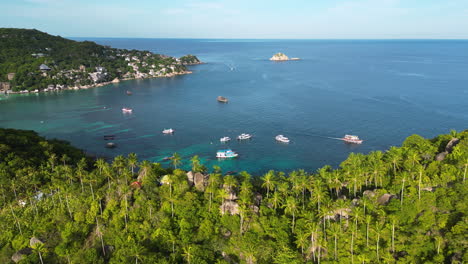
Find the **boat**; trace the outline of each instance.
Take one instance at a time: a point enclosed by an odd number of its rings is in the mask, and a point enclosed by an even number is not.
[[[349,143],[360,144],[364,141],[361,139],[359,139],[359,137],[355,135],[346,135],[341,139],[344,141]]]
[[[172,134],[176,131],[174,129],[170,128],[169,129],[165,129],[161,132],[164,134]]]
[[[288,138],[282,135],[277,135],[275,138],[277,141],[285,143],[289,143],[290,141]]]
[[[220,140],[220,142],[227,142],[231,140],[231,138],[229,137],[222,137]]]
[[[243,133],[236,138],[239,140],[246,140],[251,138],[252,136],[251,134]]]
[[[111,140],[115,139],[115,135],[104,135],[104,140]]]
[[[111,148],[111,149],[116,147],[118,145],[114,144],[116,143],[110,142],[106,144],[106,148]]]
[[[233,152],[231,149],[227,149],[225,150],[219,150],[216,155],[217,158],[234,158],[238,156],[238,153]]]
[[[222,96],[218,96],[217,99],[218,102],[227,103],[228,101],[228,99]]]
[[[170,160],[174,157],[173,156],[169,156],[171,157],[167,156],[165,157],[161,160],[166,161]]]
[[[122,112],[125,113],[132,113],[132,109],[130,108],[122,108]]]
[[[132,95],[132,92],[127,90],[126,93],[128,95]]]

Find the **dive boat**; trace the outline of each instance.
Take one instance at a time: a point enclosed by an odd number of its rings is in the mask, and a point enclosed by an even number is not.
[[[236,138],[239,140],[246,140],[251,138],[252,136],[251,134],[243,133]]]
[[[175,130],[171,128],[167,129],[165,129],[161,132],[164,134],[170,134],[174,133]]]
[[[277,135],[275,138],[277,141],[285,143],[289,143],[290,141],[288,138],[282,135]]]
[[[132,109],[130,108],[122,108],[122,112],[125,113],[132,113]]]
[[[238,156],[238,154],[234,152],[230,149],[225,149],[227,150],[219,150],[216,155],[217,158],[234,158]]]
[[[359,138],[359,137],[355,135],[346,135],[341,139],[344,141],[349,143],[360,144],[364,141],[360,139]]]
[[[231,138],[229,137],[222,137],[220,140],[220,142],[227,142],[231,140]]]

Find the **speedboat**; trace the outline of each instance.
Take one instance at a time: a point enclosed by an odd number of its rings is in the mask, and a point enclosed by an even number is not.
[[[231,149],[227,149],[225,150],[219,150],[216,155],[217,158],[234,158],[238,156],[238,153],[233,152]]]
[[[122,108],[122,112],[125,113],[132,113],[132,109],[130,108]]]
[[[167,129],[165,129],[161,132],[164,134],[170,134],[174,133],[175,130],[171,128]]]
[[[236,138],[239,140],[246,140],[251,138],[252,136],[251,134],[243,133]]]
[[[277,135],[275,138],[277,141],[285,143],[289,143],[290,141],[288,138],[282,135]]]
[[[346,135],[341,139],[344,141],[349,143],[360,144],[364,141],[361,139],[359,139],[359,137],[355,135]]]
[[[227,142],[231,140],[231,138],[229,137],[222,137],[220,140],[220,142]]]

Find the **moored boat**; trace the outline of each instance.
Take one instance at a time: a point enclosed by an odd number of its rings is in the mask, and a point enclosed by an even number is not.
[[[231,140],[231,138],[229,137],[222,137],[220,140],[220,142],[227,142]]]
[[[122,112],[125,113],[132,113],[133,110],[130,108],[122,108]]]
[[[285,143],[289,143],[290,141],[288,138],[282,135],[277,135],[275,138],[277,141]]]
[[[238,153],[233,152],[231,149],[227,149],[225,150],[219,150],[216,155],[217,158],[234,158],[238,156]]]
[[[132,95],[132,92],[127,90],[126,93],[128,95]]]
[[[251,134],[243,133],[236,138],[239,140],[246,140],[252,138],[252,135]]]
[[[115,148],[117,145],[115,143],[111,142],[110,142],[106,144],[106,148]]]
[[[218,102],[227,103],[228,101],[228,99],[222,96],[218,96],[217,99]]]
[[[359,137],[355,135],[346,135],[341,139],[344,141],[349,143],[360,144],[364,141],[361,139],[359,139]]]
[[[171,128],[167,129],[165,129],[161,132],[164,134],[171,134],[175,132],[175,130]]]

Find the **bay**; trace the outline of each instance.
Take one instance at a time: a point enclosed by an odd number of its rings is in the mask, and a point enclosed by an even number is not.
[[[135,152],[139,157],[170,166],[163,158],[177,152],[183,157],[186,170],[190,167],[189,158],[197,154],[208,168],[218,164],[225,171],[248,171],[257,175],[271,169],[289,171],[300,168],[312,171],[327,164],[337,166],[352,152],[366,153],[376,150],[385,150],[394,145],[400,145],[405,138],[415,133],[429,138],[452,130],[468,129],[468,41],[458,40],[217,40],[195,39],[98,39],[87,39],[117,48],[138,49],[174,56],[196,54],[205,64],[190,67],[194,74],[175,77],[128,81],[93,89],[42,94],[0,96],[0,127],[36,130],[45,137],[64,139],[92,154],[108,157]],[[240,154],[238,159],[220,161],[215,158],[216,150],[230,148]],[[218,141],[223,135],[233,138],[242,133],[252,133],[254,138],[244,142],[232,141],[224,145]],[[350,145],[336,139],[345,134],[355,134],[365,140],[362,145]],[[291,57],[301,57],[300,61],[272,62],[267,59],[277,52],[282,52]],[[117,149],[107,149],[102,135],[116,134]],[[281,133],[292,140],[289,144],[276,143],[273,137]],[[175,128],[175,135],[164,135],[160,132],[165,128]],[[227,97],[229,104],[218,103],[215,98],[220,95]],[[133,114],[126,115],[120,110],[124,107],[133,108]],[[128,89],[133,95],[125,95]]]

